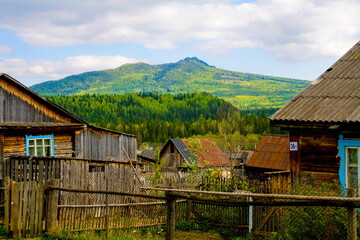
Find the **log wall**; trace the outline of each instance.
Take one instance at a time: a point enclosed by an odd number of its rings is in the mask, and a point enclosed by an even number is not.
[[[291,153],[291,165],[292,173],[299,176],[301,180],[307,180],[310,182],[314,180],[329,181],[329,182],[338,179],[338,175],[340,163],[340,159],[338,156],[338,134],[330,132],[324,133],[325,132],[307,131],[290,133],[290,141],[297,139],[299,143],[299,150]]]

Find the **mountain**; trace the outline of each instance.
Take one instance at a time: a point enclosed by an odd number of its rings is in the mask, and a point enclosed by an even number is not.
[[[280,107],[310,83],[310,81],[269,76],[230,71],[221,69],[211,66],[195,57],[190,58],[186,58],[175,63],[171,63],[156,65],[151,65],[144,63],[126,64],[114,69],[100,71],[88,72],[77,75],[73,75],[56,81],[49,81],[32,86],[31,89],[43,95],[71,95],[94,94],[114,94],[137,93],[145,93],[149,92],[158,93],[178,93],[201,92],[207,92],[222,98],[238,107]]]

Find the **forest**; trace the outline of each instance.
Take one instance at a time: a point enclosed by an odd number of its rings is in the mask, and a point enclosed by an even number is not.
[[[170,94],[148,93],[129,93],[131,94],[111,95],[97,95],[93,94],[64,96],[47,96],[49,100],[63,107],[93,125],[131,134],[138,136],[139,146],[143,143],[147,143],[153,146],[160,146],[170,138],[208,137],[212,138],[224,147],[229,137],[236,139],[239,145],[237,148],[241,149],[252,150],[262,134],[269,133],[279,133],[279,129],[270,127],[268,117],[278,109],[273,108],[259,109],[248,109],[240,110],[224,100],[207,93],[183,93],[174,95]]]

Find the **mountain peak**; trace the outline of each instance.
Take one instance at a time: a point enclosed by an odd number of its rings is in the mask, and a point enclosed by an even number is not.
[[[215,66],[211,66],[204,61],[200,60],[200,59],[194,56],[195,57],[186,57],[185,59],[178,61],[181,62],[183,61],[188,62],[196,62],[209,67],[213,67]]]

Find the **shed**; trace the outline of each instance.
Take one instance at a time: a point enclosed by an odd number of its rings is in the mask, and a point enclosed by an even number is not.
[[[254,152],[244,168],[246,168],[246,172],[251,173],[261,172],[286,171],[290,171],[289,146],[289,135],[265,135],[261,137],[261,138]]]
[[[151,149],[148,149],[144,150],[139,154],[137,156],[138,161],[143,165],[143,168],[142,172],[152,172],[154,171],[153,164],[155,164],[155,151]]]
[[[0,165],[1,167],[5,157],[14,155],[27,156],[73,157],[100,160],[115,160],[119,161],[123,160],[136,159],[137,140],[135,136],[90,125],[73,114],[36,93],[7,74],[0,73]]]
[[[182,169],[187,164],[196,164],[202,168],[227,168],[231,167],[231,162],[227,159],[225,155],[212,139],[169,139],[160,152],[160,159],[164,158],[166,160],[165,169],[170,170],[176,171]]]
[[[353,184],[358,185],[360,178],[360,169],[359,165],[360,159],[360,42],[357,42],[354,46],[312,83],[297,95],[278,111],[270,117],[271,126],[277,126],[289,131],[290,143],[290,168],[292,176],[292,180],[323,180],[327,181],[340,180],[343,187],[349,187]]]

